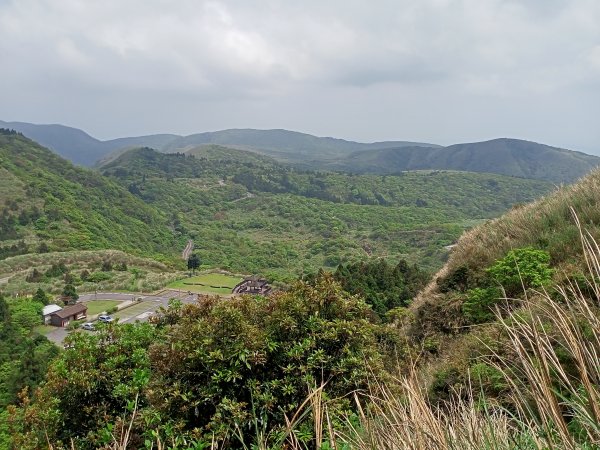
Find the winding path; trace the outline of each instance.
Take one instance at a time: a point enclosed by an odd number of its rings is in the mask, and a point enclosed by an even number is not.
[[[192,252],[194,248],[194,245],[193,240],[189,240],[187,243],[187,244],[182,253],[182,258],[187,261]]]

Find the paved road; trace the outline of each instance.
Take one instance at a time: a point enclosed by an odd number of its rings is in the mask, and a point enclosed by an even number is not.
[[[96,299],[109,300],[129,301],[141,298],[141,302],[136,302],[130,306],[119,311],[112,316],[119,319],[119,323],[127,323],[144,322],[161,307],[167,307],[170,299],[175,298],[184,303],[195,303],[197,300],[197,295],[173,290],[164,290],[154,295],[114,293],[106,293],[102,292],[80,295],[79,301],[92,301]],[[57,328],[46,334],[47,338],[58,345],[62,345],[63,341],[69,332],[64,328]]]

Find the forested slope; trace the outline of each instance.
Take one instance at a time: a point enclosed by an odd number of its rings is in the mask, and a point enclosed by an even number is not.
[[[144,203],[118,184],[93,171],[79,168],[23,136],[3,129],[0,133],[0,215],[0,255],[7,256],[32,252],[62,251],[70,249],[95,249],[114,248],[141,254],[172,254],[178,252],[175,235],[168,227],[168,222],[160,211]]]

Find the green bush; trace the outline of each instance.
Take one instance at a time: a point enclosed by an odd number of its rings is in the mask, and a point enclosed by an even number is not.
[[[95,283],[103,281],[109,280],[112,278],[112,274],[108,272],[94,272],[88,276],[87,282]]]
[[[247,431],[257,418],[275,432],[285,424],[285,416],[292,417],[314,387],[327,383],[324,390],[326,398],[339,400],[329,402],[330,411],[352,407],[352,403],[342,399],[351,391],[367,388],[369,376],[382,375],[382,357],[378,350],[377,335],[383,330],[368,320],[372,313],[364,302],[345,293],[330,275],[322,275],[313,285],[299,284],[286,293],[279,293],[267,298],[246,297],[216,300],[196,307],[174,304],[160,324],[175,323],[165,343],[154,346],[150,351],[154,375],[149,387],[150,402],[158,406],[160,413],[185,429],[199,428],[205,431],[208,438],[214,435],[221,439],[239,428]]]
[[[550,261],[550,256],[547,251],[535,249],[531,247],[523,247],[525,248],[516,249],[509,251],[505,257],[496,261],[491,267],[487,269],[487,273],[497,282],[503,286],[509,295],[519,294],[524,289],[541,287],[551,280],[553,272],[549,265]]]
[[[467,292],[467,297],[462,306],[463,313],[468,321],[472,323],[483,323],[493,320],[495,316],[493,307],[501,300],[502,294],[499,288],[493,287],[486,288],[475,288]]]
[[[81,324],[85,322],[85,320],[73,320],[75,321],[70,321],[66,328],[68,330],[73,330],[78,329],[81,325]]]

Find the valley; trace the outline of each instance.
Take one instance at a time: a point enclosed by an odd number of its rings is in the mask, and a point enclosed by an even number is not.
[[[287,418],[327,385],[326,409],[340,420],[327,433],[344,444],[354,433],[343,424],[352,417],[363,430],[376,430],[375,441],[388,431],[379,416],[357,415],[370,400],[358,396],[354,407],[344,399],[349,393],[378,389],[421,395],[391,380],[395,377],[419,384],[432,408],[456,401],[453,389],[467,389],[471,373],[478,373],[477,388],[485,399],[509,410],[519,405],[506,396],[505,374],[493,364],[524,364],[514,353],[505,319],[517,324],[522,316],[535,313],[526,304],[529,298],[562,311],[553,298],[566,292],[552,289],[551,282],[577,287],[579,293],[596,293],[588,284],[582,251],[593,252],[595,247],[585,243],[574,219],[575,212],[591,238],[597,235],[599,192],[597,170],[572,186],[555,187],[556,180],[570,180],[592,163],[574,154],[558,152],[554,167],[513,165],[522,176],[493,173],[470,166],[473,171],[405,165],[399,173],[379,152],[399,154],[397,148],[373,149],[365,173],[316,169],[245,148],[193,142],[186,150],[167,153],[144,147],[118,151],[92,169],[79,168],[17,132],[2,130],[0,142],[0,338],[7,344],[0,357],[0,446],[9,441],[21,448],[37,448],[46,437],[64,446],[76,435],[76,448],[94,448],[117,438],[104,434],[105,421],[113,427],[134,398],[145,422],[129,411],[135,439],[148,438],[149,445],[176,437],[203,446],[216,435],[225,448],[236,448],[232,429],[251,427],[257,413],[269,421],[272,432],[281,433]],[[53,302],[64,310],[85,308],[86,317],[67,316],[68,326],[40,325],[40,310]],[[274,290],[259,296],[232,294],[232,289],[244,279],[250,284],[264,279]],[[314,428],[304,419],[294,426],[294,436],[312,443]],[[488,150],[507,162],[505,143],[496,144]],[[463,161],[481,161],[476,150],[467,148]],[[335,141],[330,154],[349,150],[348,144]],[[102,323],[96,319],[106,312],[117,322]],[[404,405],[380,404],[404,415]],[[511,380],[527,382],[526,376],[511,374]],[[9,410],[16,428],[7,428]],[[488,345],[493,345],[496,357],[489,359]],[[556,328],[544,330],[561,340]],[[35,417],[49,417],[41,428]],[[415,147],[408,145],[401,152],[416,152]],[[422,157],[433,147],[422,146]]]

